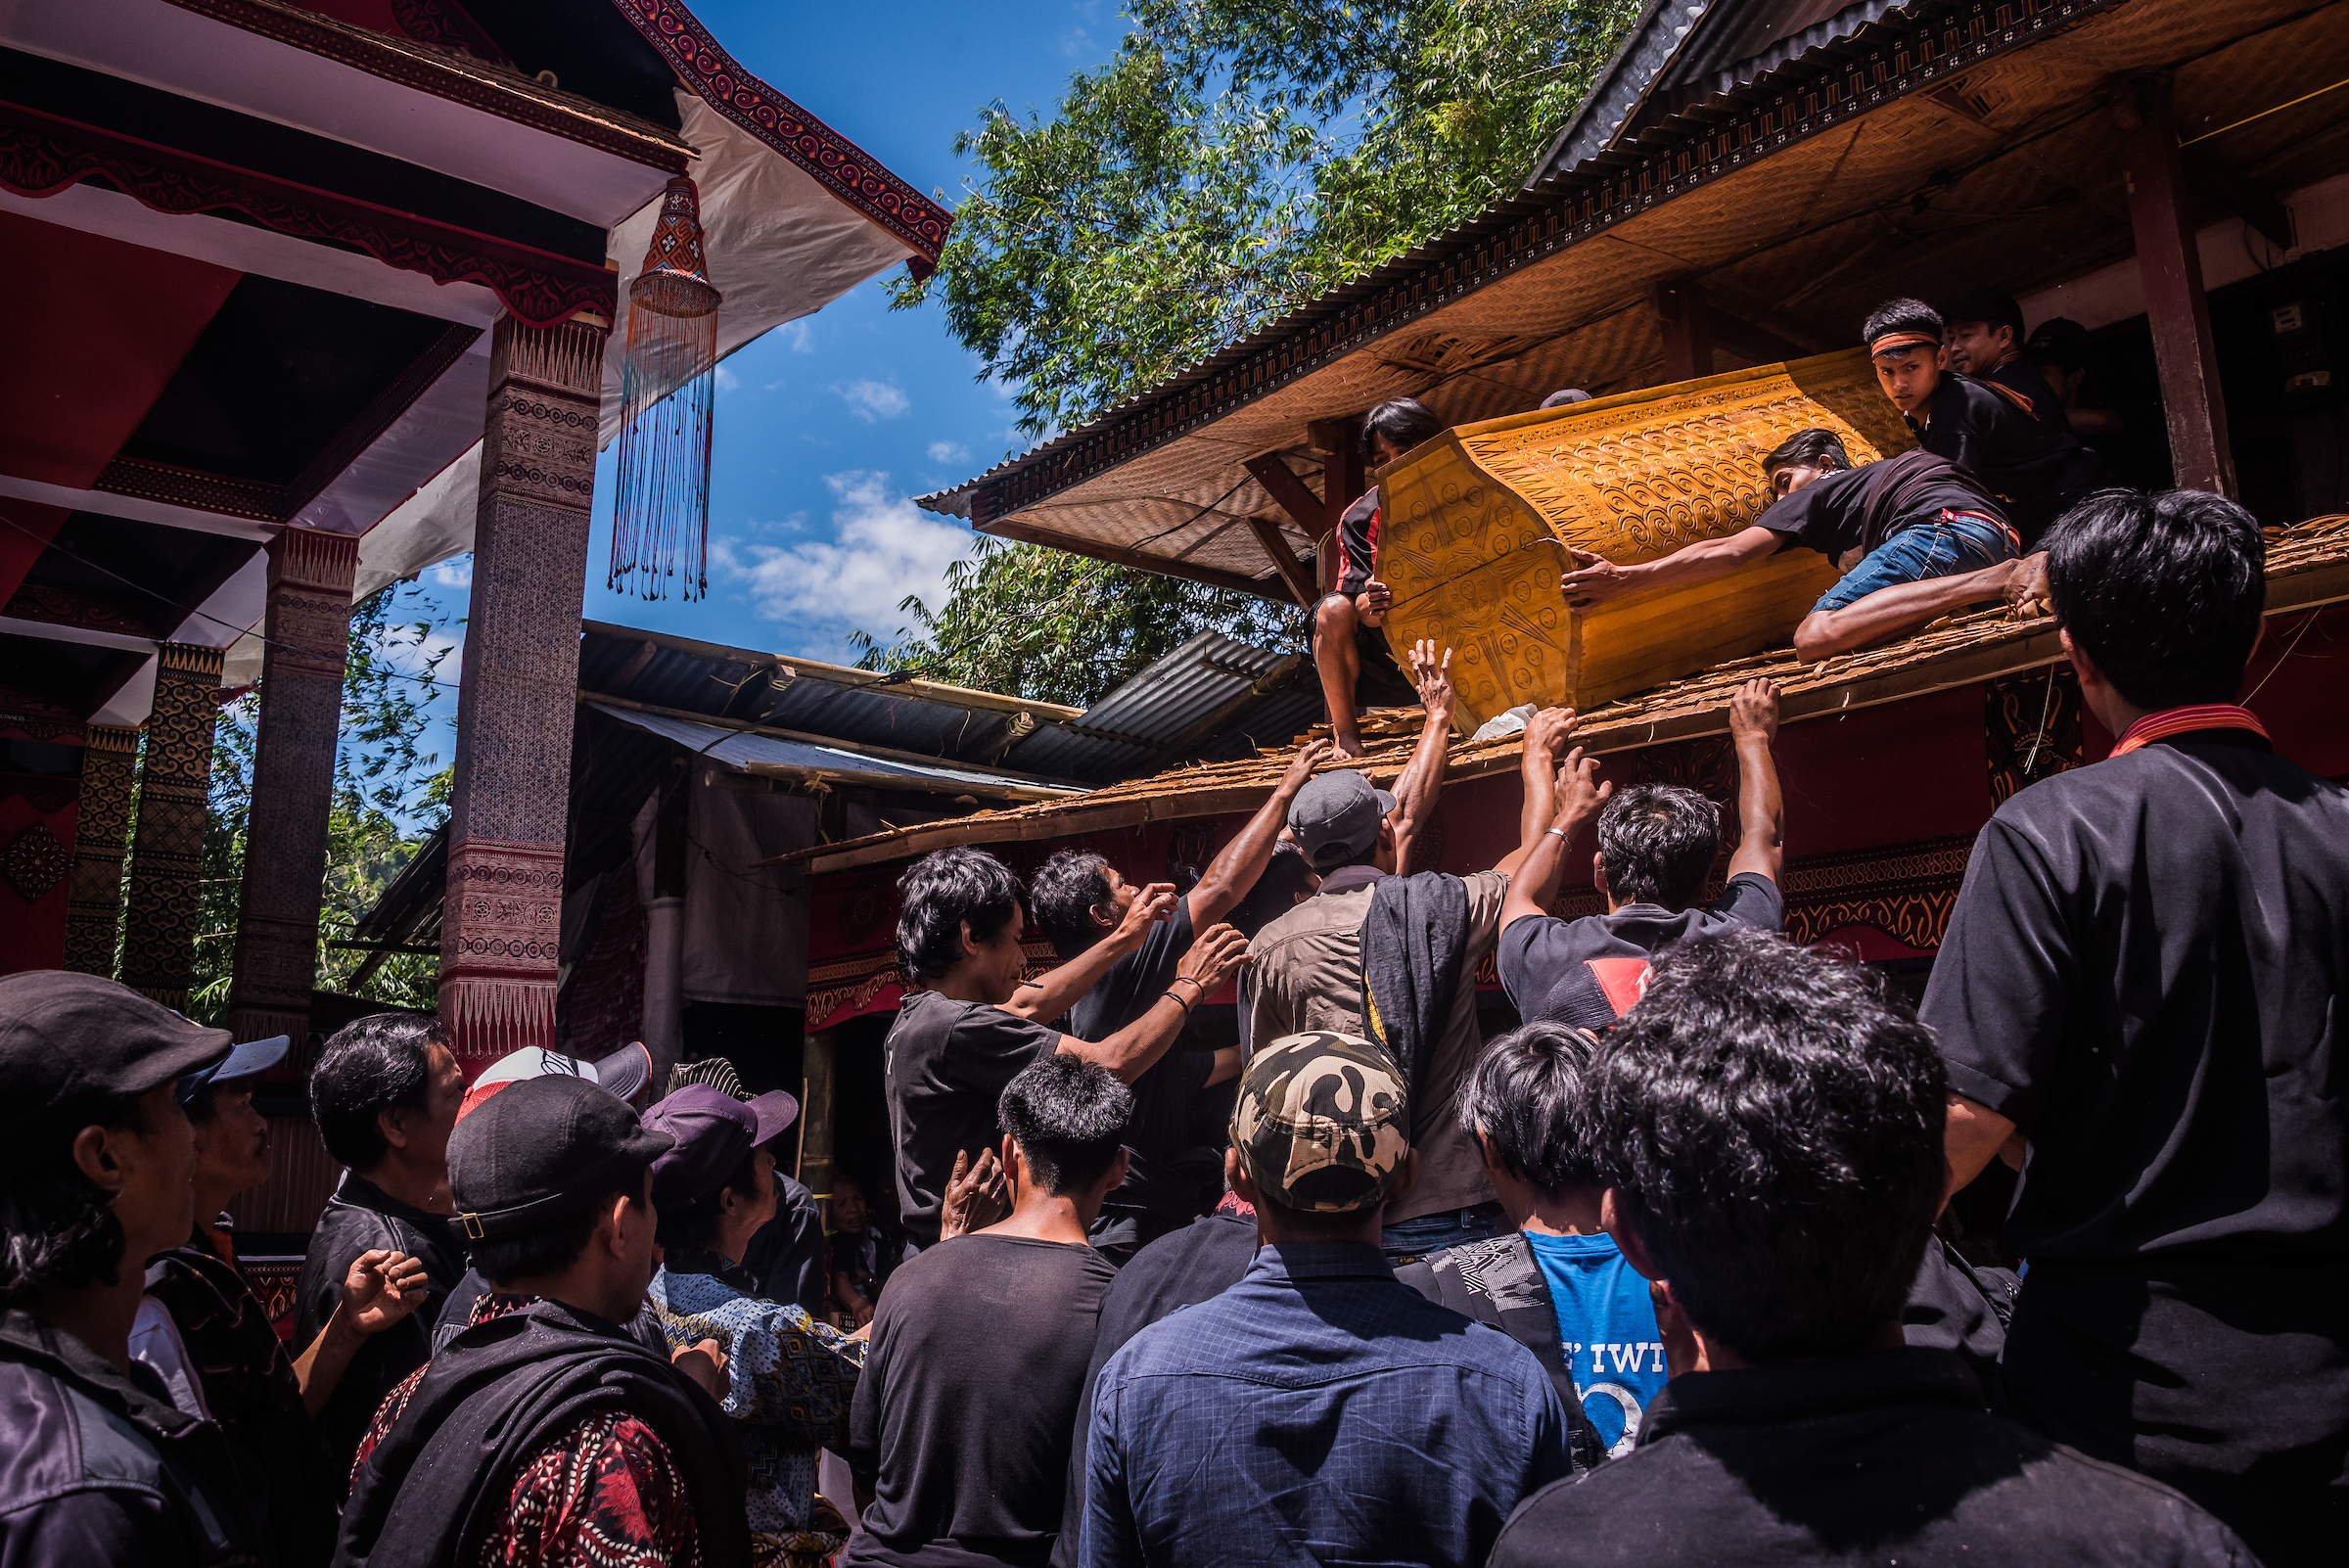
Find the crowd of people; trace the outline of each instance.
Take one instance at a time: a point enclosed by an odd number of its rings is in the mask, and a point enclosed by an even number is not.
[[[269,1169],[252,1087],[287,1042],[235,1042],[106,979],[40,971],[0,983],[0,1564],[536,1565],[1181,1565],[1221,1563],[2319,1563],[2349,1542],[2349,1121],[2336,1079],[2349,1026],[2349,793],[2280,758],[2237,696],[2263,623],[2265,540],[2251,517],[2219,496],[2101,490],[2032,539],[2086,706],[2117,740],[2109,758],[2018,791],[1983,828],[1920,1004],[1858,962],[1788,943],[1775,686],[1752,680],[1730,702],[1734,811],[1680,786],[1615,786],[1560,710],[1528,721],[1516,846],[1488,870],[1426,869],[1454,705],[1447,649],[1409,651],[1421,738],[1388,788],[1311,744],[1188,891],[1128,878],[1097,853],[1063,852],[1025,880],[982,849],[939,850],[902,874],[898,945],[911,988],[888,1034],[886,1169],[833,1181],[831,1226],[774,1155],[800,1107],[704,1060],[656,1084],[641,1045],[590,1062],[531,1048],[466,1080],[433,1018],[364,1018],[328,1038],[308,1076],[314,1119],[345,1175],[310,1238],[289,1343],[268,1322],[219,1211]],[[1952,1204],[1993,1167],[2021,1173],[1984,1236]],[[1521,1023],[1488,1041],[1473,978],[1489,956]],[[1221,1148],[1193,1136],[1192,1099],[1229,1082],[1234,1101]],[[1230,985],[1238,1043],[1203,1046],[1191,1015]],[[1557,913],[1584,852],[1601,913]],[[1020,937],[1034,923],[1060,962],[1031,979]]]

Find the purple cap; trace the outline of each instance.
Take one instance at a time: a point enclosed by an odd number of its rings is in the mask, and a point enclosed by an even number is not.
[[[653,1162],[655,1203],[686,1203],[718,1190],[756,1147],[782,1131],[798,1114],[796,1100],[778,1091],[747,1103],[707,1084],[686,1084],[645,1112],[644,1126],[673,1137],[675,1146]]]

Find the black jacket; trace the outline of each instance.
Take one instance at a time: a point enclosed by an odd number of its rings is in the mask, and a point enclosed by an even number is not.
[[[1990,1562],[2148,1568],[2192,1564],[2256,1566],[2252,1555],[2227,1527],[2166,1486],[2117,1466],[2096,1461],[1988,1413],[1973,1370],[1945,1351],[1906,1348],[1783,1366],[1681,1374],[1648,1404],[1635,1449],[1589,1475],[1545,1488],[1519,1506],[1494,1546],[1490,1568],[1661,1568],[1730,1561],[1767,1568],[1899,1563],[1905,1568],[1975,1568]]]
[[[209,1568],[258,1562],[258,1544],[225,1438],[217,1426],[177,1409],[159,1394],[125,1375],[81,1341],[19,1310],[0,1314],[0,1563],[12,1568]]]
[[[829,1257],[820,1211],[814,1197],[808,1188],[779,1170],[774,1175],[778,1202],[775,1216],[756,1232],[747,1243],[742,1264],[759,1283],[757,1294],[774,1302],[799,1304],[813,1320],[825,1321],[830,1283]]]
[[[431,1357],[430,1329],[468,1267],[446,1226],[446,1218],[400,1203],[355,1173],[346,1175],[317,1221],[299,1279],[294,1345],[298,1351],[308,1346],[332,1316],[350,1264],[365,1251],[392,1248],[424,1262],[428,1286],[424,1303],[407,1319],[368,1339],[358,1350],[318,1416],[317,1427],[337,1474],[347,1474],[358,1445],[385,1395]]]
[[[713,1568],[748,1563],[747,1461],[740,1438],[716,1402],[616,1326],[556,1302],[538,1301],[526,1309],[468,1328],[436,1357],[395,1422],[360,1470],[343,1516],[336,1568],[418,1568],[478,1562],[484,1543],[503,1518],[515,1478],[531,1459],[591,1417],[619,1408],[645,1422],[668,1449],[692,1496],[703,1562]]]
[[[2028,550],[2052,522],[2086,495],[2112,483],[2102,460],[2068,434],[2041,422],[2005,388],[1956,373],[1946,373],[1928,403],[1928,422],[1908,421],[1923,448],[1977,476],[1995,493]]]

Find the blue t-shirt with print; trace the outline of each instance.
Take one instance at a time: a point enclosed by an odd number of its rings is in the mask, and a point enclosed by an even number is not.
[[[1604,1234],[1566,1236],[1528,1232],[1524,1233],[1553,1298],[1564,1357],[1588,1415],[1614,1457],[1630,1451],[1636,1436],[1640,1414],[1669,1377],[1647,1280],[1629,1266],[1612,1238]]]

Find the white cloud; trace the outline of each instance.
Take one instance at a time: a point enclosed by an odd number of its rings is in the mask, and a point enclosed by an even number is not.
[[[834,537],[779,547],[720,537],[712,542],[713,563],[722,574],[745,586],[758,614],[768,620],[853,625],[884,634],[905,623],[898,605],[910,592],[934,607],[942,601],[945,570],[971,550],[972,532],[958,523],[925,514],[890,485],[887,473],[853,470],[825,477],[838,503],[833,512]]]
[[[910,401],[905,392],[894,384],[858,379],[836,389],[855,416],[871,424],[882,419],[900,417],[910,410]]]
[[[811,325],[806,319],[803,318],[783,324],[776,331],[791,351],[801,353],[812,353],[814,349]]]
[[[1060,41],[1060,50],[1066,58],[1077,58],[1091,52],[1092,42],[1088,29],[1081,25],[1063,34]]]
[[[471,553],[435,564],[428,570],[427,578],[434,586],[454,589],[470,588],[473,572],[473,558]]]
[[[733,392],[740,386],[739,377],[729,368],[723,364],[716,366],[714,374],[716,390],[721,392]]]
[[[944,464],[967,462],[969,455],[967,448],[960,443],[948,440],[930,443],[926,452],[932,463]]]

